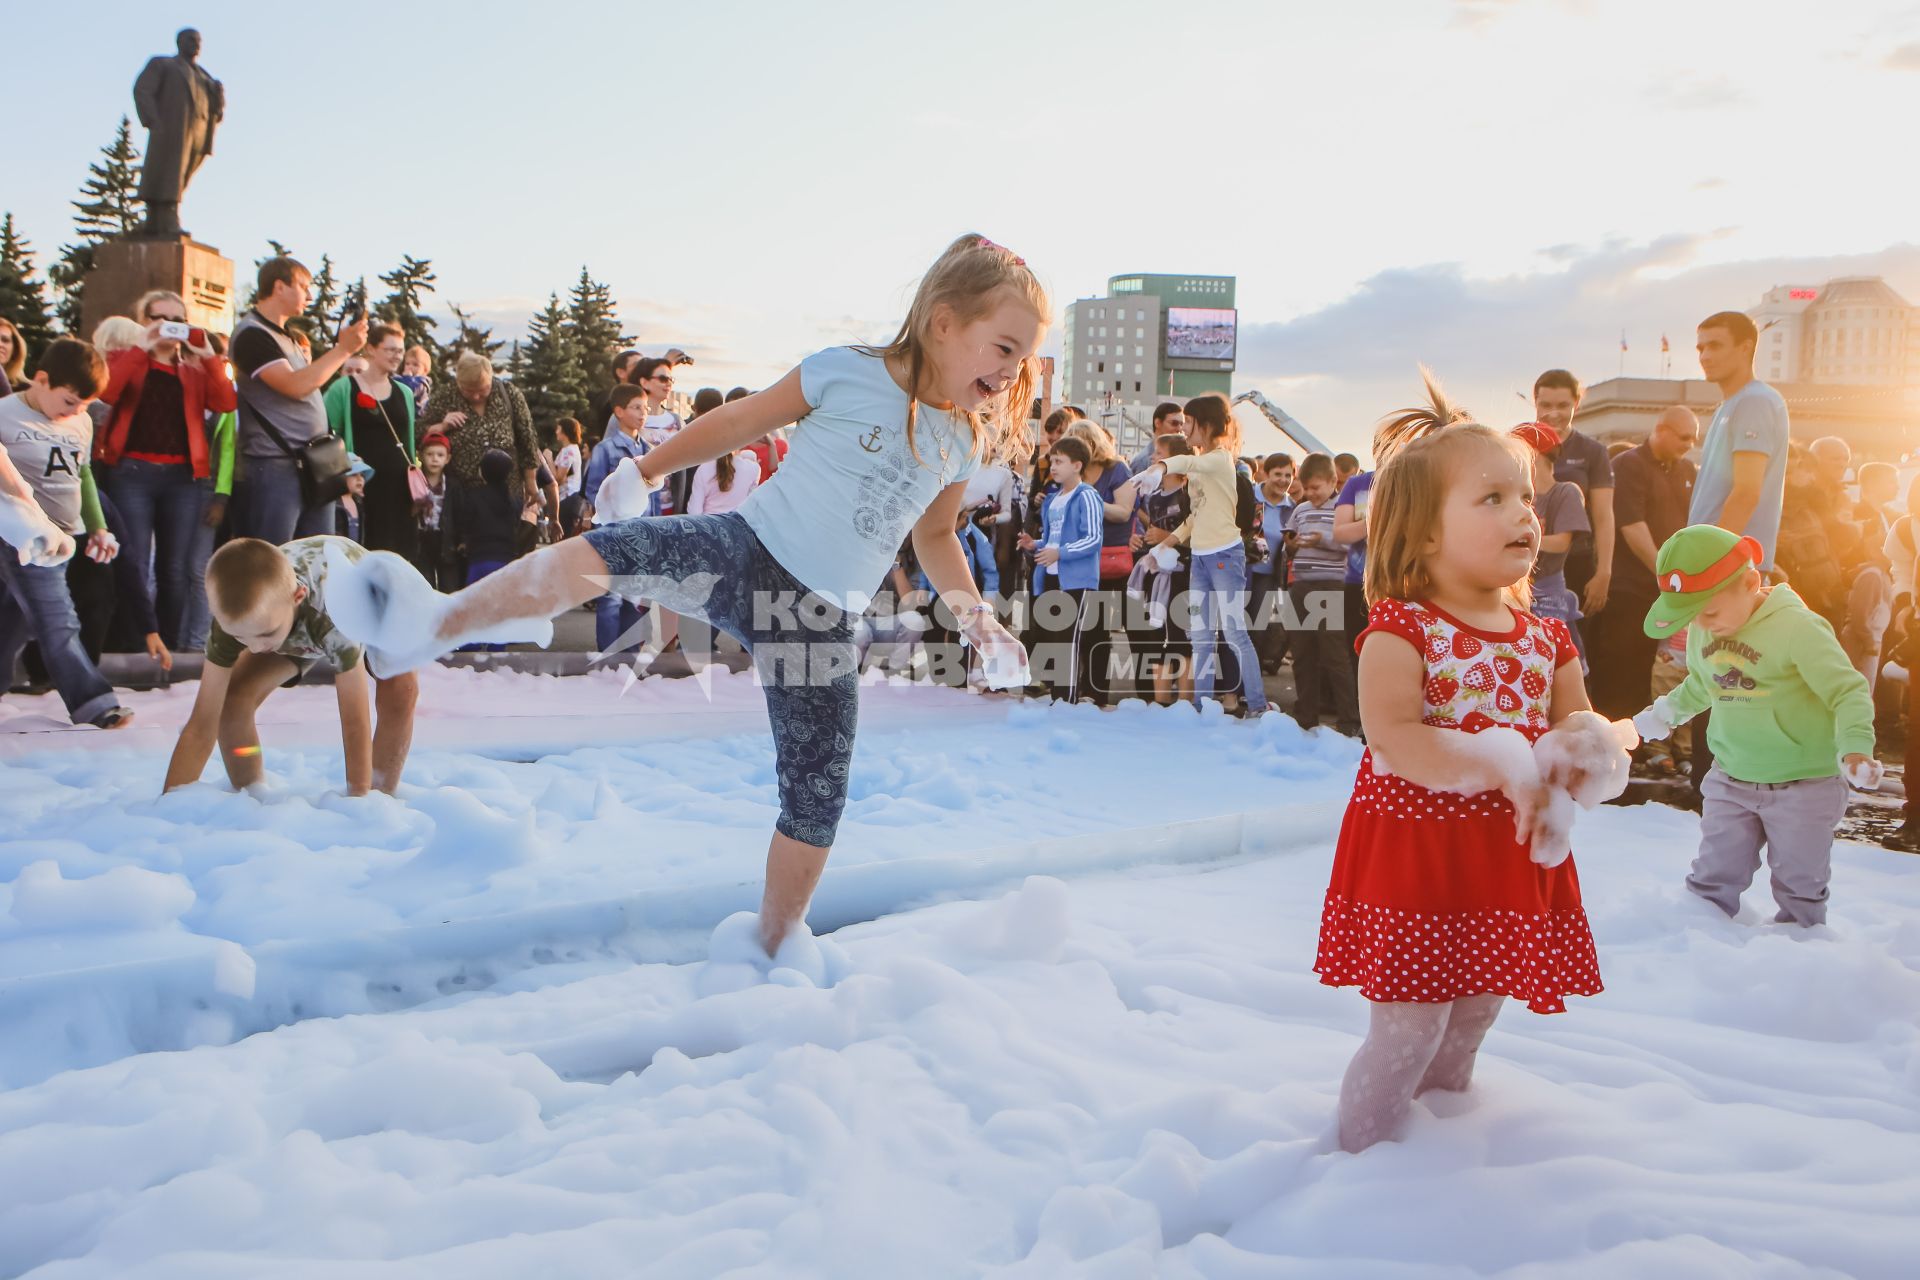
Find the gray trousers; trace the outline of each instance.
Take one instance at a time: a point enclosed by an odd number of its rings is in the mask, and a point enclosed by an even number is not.
[[[1845,810],[1848,789],[1839,777],[1816,778],[1776,784],[1756,784],[1734,780],[1716,764],[1703,780],[1702,835],[1699,851],[1687,879],[1687,887],[1731,916],[1737,913],[1742,892],[1750,885],[1760,865],[1762,845],[1766,848],[1773,895],[1779,909],[1774,920],[1808,926],[1824,923],[1828,899],[1833,833]]]

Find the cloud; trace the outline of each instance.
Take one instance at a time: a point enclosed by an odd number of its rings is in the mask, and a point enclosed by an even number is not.
[[[1748,100],[1745,92],[1725,76],[1708,76],[1680,73],[1650,80],[1643,93],[1645,100],[1660,110],[1712,110],[1745,104]]]
[[[1881,64],[1888,69],[1899,71],[1920,71],[1920,41],[1911,41],[1897,47],[1887,54]]]
[[[1472,277],[1456,264],[1441,263],[1384,271],[1361,283],[1350,296],[1323,309],[1281,322],[1242,322],[1236,388],[1260,388],[1337,447],[1363,446],[1378,415],[1412,400],[1418,389],[1416,364],[1431,365],[1461,402],[1501,423],[1526,408],[1515,396],[1544,367],[1569,367],[1590,382],[1614,376],[1621,367],[1620,336],[1628,335],[1627,374],[1657,377],[1662,334],[1673,341],[1673,376],[1699,377],[1690,353],[1692,328],[1705,314],[1754,305],[1766,289],[1789,282],[1819,283],[1843,275],[1880,275],[1909,297],[1920,296],[1920,246],[1902,245],[1866,255],[1772,259],[1699,265],[1698,253],[1725,232],[1708,231],[1635,243],[1613,242],[1576,252],[1559,245],[1551,256],[1560,268],[1494,279]]]

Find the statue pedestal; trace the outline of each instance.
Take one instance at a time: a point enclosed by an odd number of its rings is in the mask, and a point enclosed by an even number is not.
[[[168,239],[115,239],[97,247],[94,268],[86,278],[83,300],[83,336],[89,336],[101,321],[113,315],[132,316],[134,302],[149,289],[167,289],[184,298],[190,325],[228,334],[235,323],[234,264],[214,249],[183,237]]]

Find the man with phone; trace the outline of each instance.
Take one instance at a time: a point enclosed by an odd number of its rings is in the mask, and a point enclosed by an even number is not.
[[[341,329],[334,347],[310,363],[286,325],[308,307],[312,274],[299,261],[283,256],[267,260],[259,269],[255,304],[237,323],[229,353],[236,375],[239,406],[238,450],[241,472],[234,496],[234,533],[278,546],[299,538],[334,533],[336,516],[333,496],[307,496],[301,474],[309,464],[308,447],[330,434],[321,391],[366,343],[367,317],[359,315]]]

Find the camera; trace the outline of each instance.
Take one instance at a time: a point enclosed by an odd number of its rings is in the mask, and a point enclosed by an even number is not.
[[[159,335],[162,339],[187,343],[191,345],[204,345],[204,332],[179,321],[163,321],[159,328]]]

